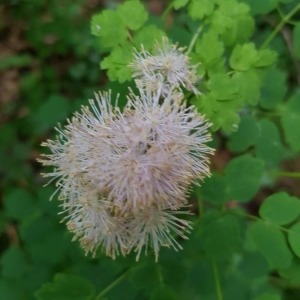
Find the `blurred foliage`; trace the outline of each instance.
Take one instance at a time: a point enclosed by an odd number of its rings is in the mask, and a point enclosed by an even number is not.
[[[255,300],[300,300],[300,219],[299,188],[292,192],[292,186],[299,187],[299,178],[291,179],[285,187],[278,185],[278,177],[294,171],[286,162],[299,165],[300,135],[300,16],[299,11],[268,41],[275,27],[299,4],[299,0],[178,0],[158,3],[147,1],[147,6],[153,9],[149,15],[145,5],[135,1],[128,1],[121,5],[113,1],[53,0],[4,0],[0,5],[0,34],[2,39],[0,50],[0,174],[1,178],[0,247],[0,299],[11,300],[29,299],[48,300],[128,299]],[[124,105],[128,86],[132,86],[131,71],[127,66],[132,57],[133,46],[138,48],[142,44],[150,52],[154,42],[166,34],[181,46],[188,46],[200,24],[203,28],[190,55],[193,63],[202,62],[197,71],[203,78],[201,85],[202,95],[189,100],[213,122],[214,145],[218,150],[212,164],[213,174],[201,187],[195,187],[190,200],[197,208],[191,219],[195,225],[189,240],[182,242],[184,250],[177,253],[165,248],[161,250],[159,262],[155,263],[151,253],[135,263],[134,255],[113,261],[100,251],[96,258],[86,256],[61,223],[57,198],[47,201],[56,190],[53,184],[43,187],[46,182],[39,175],[41,170],[36,161],[40,151],[40,143],[55,134],[52,128],[69,117],[100,89],[112,89],[114,95],[121,93],[119,104]],[[158,17],[161,5],[165,11],[163,18]]]

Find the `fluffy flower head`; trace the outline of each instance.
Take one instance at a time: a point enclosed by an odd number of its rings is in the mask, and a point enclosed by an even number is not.
[[[150,56],[145,52],[136,58],[136,67],[140,69],[140,80],[136,80],[138,95],[130,92],[126,106],[122,112],[117,105],[113,107],[110,93],[96,94],[96,101],[90,99],[90,106],[83,106],[81,112],[77,112],[64,128],[60,125],[56,128],[58,135],[55,140],[49,140],[41,145],[49,148],[52,153],[43,155],[40,161],[43,165],[55,167],[53,171],[43,175],[57,180],[57,191],[62,202],[62,212],[66,214],[67,227],[85,250],[94,254],[99,246],[110,256],[114,258],[120,254],[125,255],[135,250],[138,259],[143,249],[153,248],[157,260],[160,246],[164,246],[181,249],[173,234],[185,239],[191,224],[179,216],[189,212],[179,210],[186,207],[190,184],[209,176],[208,157],[214,151],[205,144],[211,139],[208,129],[210,125],[197,111],[195,107],[187,105],[179,86],[184,85],[193,87],[194,79],[194,67],[189,66],[187,57],[175,46],[171,46],[164,39],[164,49],[159,51],[157,56]],[[161,78],[153,85],[147,83],[148,75],[150,79]]]
[[[180,89],[180,86],[184,86],[187,90],[192,90],[195,94],[199,94],[199,92],[194,85],[199,79],[196,73],[197,65],[190,65],[189,58],[184,52],[185,48],[178,48],[177,44],[171,45],[168,39],[164,37],[162,42],[162,46],[156,43],[155,50],[155,54],[153,55],[142,47],[142,51],[136,50],[133,62],[129,65],[134,71],[133,77],[144,80],[150,86],[155,90],[158,83],[163,83],[165,92],[167,92],[171,89],[178,88]]]

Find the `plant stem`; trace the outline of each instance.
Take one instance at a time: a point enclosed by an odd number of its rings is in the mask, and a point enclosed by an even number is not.
[[[246,217],[250,219],[254,220],[258,221],[256,220],[261,220],[259,217],[249,214],[245,212],[243,212],[239,210],[233,210],[235,211],[231,211],[235,214],[240,215]]]
[[[258,114],[269,117],[281,117],[282,115],[282,113],[278,111],[257,111]]]
[[[299,178],[300,178],[300,172],[288,172],[278,171],[274,171],[269,173],[272,174],[270,175],[281,177]]]
[[[279,23],[273,31],[261,46],[260,49],[263,49],[269,45],[270,43],[281,29],[290,19],[300,8],[300,3],[294,7],[286,16],[284,16],[280,23]]]
[[[284,19],[285,16],[284,15],[283,11],[281,9],[279,3],[277,6],[277,10],[282,20],[283,19]],[[295,26],[297,22],[291,21],[286,21],[287,24],[290,24]]]
[[[244,216],[244,217],[257,221],[265,221],[259,217],[239,211],[234,211],[233,213]],[[277,228],[278,229],[282,231],[287,233],[291,233],[291,232],[297,235],[299,235],[300,238],[300,233],[296,232],[297,231],[292,231],[292,230],[275,224],[269,223],[270,224]]]
[[[203,25],[201,24],[194,35],[192,39],[188,48],[187,53],[188,55],[191,52],[198,37],[203,28]]]
[[[99,300],[111,290],[122,281],[127,277],[131,269],[129,269],[126,271],[114,281],[101,292],[96,296],[95,300]]]
[[[171,10],[173,7],[173,2],[171,2],[166,9],[162,15],[162,19],[165,19],[166,18],[168,14]]]
[[[212,265],[214,276],[216,289],[217,295],[217,299],[219,300],[223,300],[223,296],[222,294],[220,282],[219,278],[218,269],[215,261],[213,259],[212,261]]]

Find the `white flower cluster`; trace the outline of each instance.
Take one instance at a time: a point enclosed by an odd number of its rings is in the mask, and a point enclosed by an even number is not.
[[[157,260],[160,246],[171,246],[176,250],[181,248],[173,234],[185,239],[191,226],[187,220],[179,218],[178,214],[186,214],[190,212],[178,210],[187,206],[187,200],[190,184],[209,175],[208,155],[214,151],[204,144],[212,139],[208,132],[209,125],[193,106],[188,107],[180,90],[179,84],[193,85],[193,67],[189,66],[187,57],[164,39],[164,49],[155,57],[143,51],[140,57],[138,53],[132,67],[141,72],[134,75],[140,78],[136,82],[139,92],[139,96],[130,91],[127,104],[122,113],[118,106],[112,107],[110,92],[96,95],[96,102],[90,101],[91,110],[87,107],[82,107],[81,113],[76,113],[64,128],[60,126],[56,128],[59,133],[55,141],[49,140],[42,144],[51,150],[51,154],[44,154],[40,161],[43,165],[56,167],[52,173],[42,174],[57,179],[57,187],[68,229],[75,234],[73,239],[79,239],[82,247],[88,252],[95,252],[99,246],[105,249],[106,254],[114,258],[121,253],[125,255],[132,251],[137,252],[137,260],[143,249],[153,248]],[[158,78],[161,73],[162,79],[149,87],[147,83],[149,78]]]
[[[199,94],[199,92],[194,86],[198,79],[196,72],[197,65],[190,65],[188,56],[182,52],[186,49],[184,48],[178,48],[177,45],[171,45],[166,37],[162,39],[162,47],[156,42],[155,49],[155,55],[152,55],[142,47],[142,51],[135,50],[134,60],[130,65],[134,72],[133,77],[142,79],[150,88],[157,90],[157,86],[162,82],[164,88],[163,92],[167,93],[175,88],[180,90],[181,85],[182,86],[189,90],[192,90],[195,94]]]

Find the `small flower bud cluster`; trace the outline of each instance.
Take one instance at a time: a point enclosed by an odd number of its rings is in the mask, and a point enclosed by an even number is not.
[[[205,145],[211,138],[208,132],[209,125],[193,106],[188,107],[180,90],[179,84],[192,84],[193,67],[189,66],[187,58],[164,40],[164,49],[160,51],[158,56],[152,56],[143,51],[142,56],[145,61],[149,60],[152,64],[135,60],[132,64],[132,68],[141,70],[136,83],[140,94],[136,95],[131,91],[125,108],[121,111],[116,104],[113,108],[110,93],[96,94],[96,102],[90,99],[90,108],[84,105],[80,112],[76,113],[64,128],[60,126],[56,129],[59,134],[55,141],[49,140],[41,145],[50,148],[51,154],[42,155],[41,163],[46,166],[54,166],[54,171],[43,175],[57,180],[57,189],[69,231],[74,232],[74,240],[79,239],[82,247],[88,252],[95,253],[100,246],[113,258],[120,254],[125,255],[135,250],[138,260],[143,249],[153,248],[157,260],[160,246],[172,247],[176,250],[181,248],[173,234],[185,239],[191,227],[190,222],[178,216],[190,213],[178,209],[186,207],[190,184],[209,175],[208,154],[212,154],[213,150]],[[149,87],[147,77],[150,73],[157,78],[161,73],[162,79]],[[142,69],[144,64],[148,65],[146,69]]]

